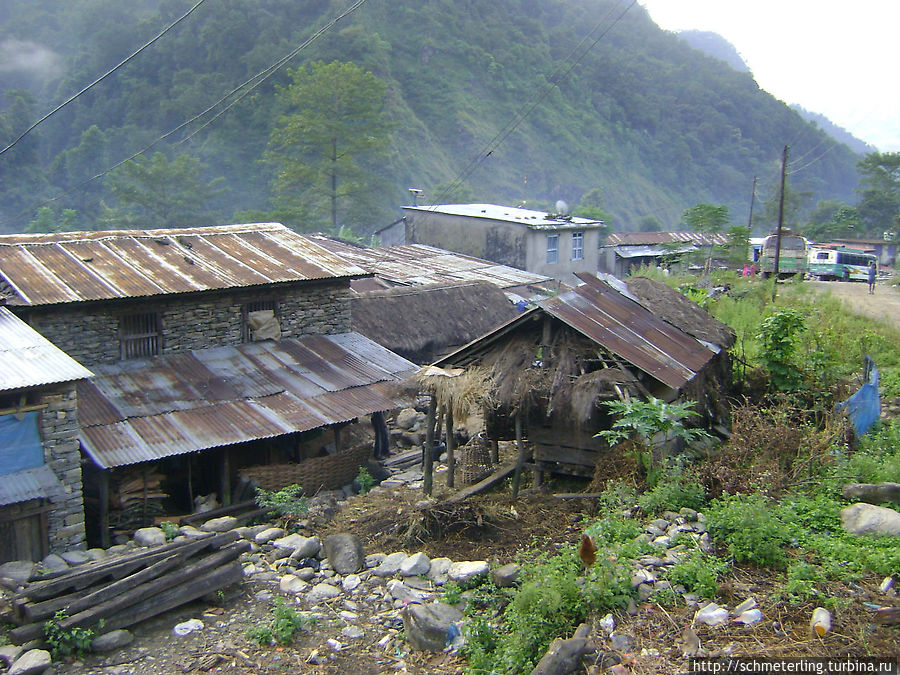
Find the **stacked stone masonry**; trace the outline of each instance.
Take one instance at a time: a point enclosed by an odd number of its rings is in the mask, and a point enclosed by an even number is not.
[[[88,367],[120,360],[119,317],[123,315],[159,312],[162,326],[161,354],[176,353],[219,346],[236,345],[243,343],[244,304],[264,300],[275,300],[283,338],[297,338],[309,335],[342,333],[351,331],[349,283],[345,280],[326,283],[286,284],[226,293],[213,292],[193,295],[173,295],[157,301],[137,300],[32,309],[26,317],[31,326],[69,355]]]

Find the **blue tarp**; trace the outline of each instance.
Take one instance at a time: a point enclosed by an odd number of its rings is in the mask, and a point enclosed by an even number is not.
[[[6,475],[38,467],[44,464],[43,448],[40,437],[37,410],[25,413],[0,415],[0,475]]]
[[[846,411],[853,425],[855,434],[860,436],[868,432],[872,425],[879,419],[881,410],[879,388],[879,372],[874,366],[874,362],[866,356],[865,368],[868,375],[866,382],[851,397],[835,406],[836,411]]]

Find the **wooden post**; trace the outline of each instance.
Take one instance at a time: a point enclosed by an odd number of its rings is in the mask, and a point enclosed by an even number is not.
[[[341,448],[341,426],[336,424],[333,428],[334,437],[335,453],[340,452]]]
[[[428,407],[426,426],[426,437],[423,461],[423,491],[426,495],[431,496],[433,484],[433,458],[435,427],[436,401],[435,397],[431,394]]]
[[[101,469],[99,472],[99,510],[100,544],[103,549],[108,549],[111,544],[110,540],[109,521],[109,469]]]
[[[774,280],[772,290],[772,302],[775,301],[780,262],[780,251],[782,234],[784,211],[785,186],[786,168],[788,153],[788,146],[785,145],[783,151],[782,165],[781,169],[778,220],[777,226],[776,247],[773,270],[773,274]]]
[[[445,414],[446,422],[446,447],[448,468],[447,477],[447,486],[453,488],[455,484],[455,447],[456,443],[454,429],[454,420],[452,408],[449,404]]]
[[[495,439],[490,439],[490,456],[491,462],[495,465],[499,463],[499,442]]]
[[[512,490],[513,498],[516,499],[518,495],[522,471],[525,463],[525,449],[523,440],[521,410],[518,410],[515,416],[515,427],[516,443],[518,451],[518,457],[513,477]]]
[[[230,457],[229,446],[223,446],[222,451],[220,469],[220,490],[222,506],[230,506],[232,502],[231,497],[230,474]]]

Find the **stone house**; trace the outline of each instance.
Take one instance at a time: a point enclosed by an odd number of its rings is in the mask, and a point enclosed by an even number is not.
[[[358,417],[399,406],[384,386],[403,378],[415,366],[352,331],[350,281],[369,273],[277,223],[179,229],[0,235],[0,289],[10,310],[66,353],[94,371],[94,378],[79,385],[78,408],[89,525],[107,522],[115,509],[132,515],[117,522],[122,530],[151,521],[165,502],[175,502],[176,512],[189,513],[197,496],[217,491],[220,504],[229,504],[233,480],[242,466],[305,457],[304,445],[340,450],[340,429]],[[113,523],[87,530],[104,544]],[[322,436],[330,428],[333,442]]]
[[[92,373],[58,349],[4,307],[0,307],[0,562],[23,559],[39,559],[52,552],[57,553],[85,547],[85,535],[81,469],[78,438],[76,383],[89,377]]]
[[[481,258],[549,277],[570,285],[577,283],[576,273],[597,271],[598,251],[605,227],[603,222],[561,214],[488,204],[449,204],[426,207],[403,206],[404,218],[378,233],[385,245],[423,244]]]

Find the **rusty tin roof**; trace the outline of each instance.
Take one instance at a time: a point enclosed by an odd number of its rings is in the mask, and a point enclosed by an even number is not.
[[[395,408],[405,403],[395,392],[395,384],[413,373],[417,366],[358,334],[348,333],[214,348],[95,367],[97,376],[78,385],[78,405],[82,447],[98,466],[107,468],[155,460],[160,458],[331,425],[374,412]]]
[[[32,387],[68,382],[91,377],[93,372],[84,367],[47,340],[6,308],[0,306],[0,391],[9,391]]]
[[[366,271],[328,251],[310,239],[276,223],[251,224],[168,229],[0,235],[0,288],[10,305],[39,305],[146,296],[254,286],[273,283],[364,276]]]
[[[4,475],[0,481],[0,506],[19,503],[35,499],[50,498],[56,498],[64,493],[64,488],[52,470],[46,464],[38,467]]]
[[[663,232],[613,232],[608,235],[605,244],[611,246],[650,246],[664,244],[684,243],[700,246],[725,245],[729,243],[729,235],[722,233],[714,233],[710,234],[697,232],[683,231],[671,231]]]

